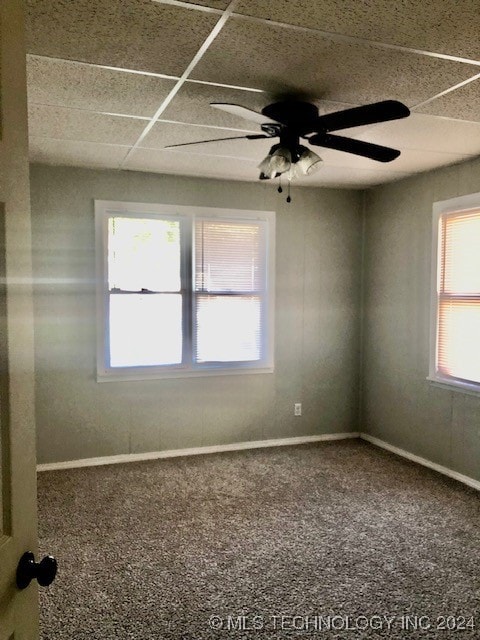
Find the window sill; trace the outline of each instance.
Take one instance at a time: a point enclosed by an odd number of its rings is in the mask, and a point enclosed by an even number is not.
[[[270,374],[274,372],[274,367],[252,368],[237,368],[211,369],[193,370],[181,369],[164,371],[146,372],[97,372],[97,382],[102,383],[107,382],[140,381],[185,378],[220,377],[237,375],[260,374]]]
[[[469,395],[480,397],[480,384],[477,384],[452,380],[448,379],[438,378],[432,376],[428,376],[426,379],[434,386],[445,389],[450,391],[463,393]]]

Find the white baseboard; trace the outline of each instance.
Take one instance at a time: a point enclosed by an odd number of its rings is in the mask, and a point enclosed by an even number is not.
[[[346,433],[340,433],[293,437],[258,441],[254,441],[172,450],[116,455],[58,462],[46,463],[37,465],[37,471],[46,471],[105,465],[140,461],[216,453],[250,449],[274,447],[294,445],[317,442],[340,440],[360,437],[359,432],[350,432]]]
[[[166,458],[179,457],[262,448],[287,446],[317,442],[359,438],[379,447],[452,478],[480,491],[480,481],[474,479],[390,444],[366,433],[350,432],[342,433],[326,434],[254,441],[172,450],[116,455],[40,464],[36,466],[38,472],[44,471],[68,469],[151,460]]]
[[[365,440],[372,444],[431,469],[465,484],[475,489],[480,491],[480,481],[474,479],[424,458],[411,453],[405,450],[399,448],[377,438],[365,433],[360,433],[360,438]]]

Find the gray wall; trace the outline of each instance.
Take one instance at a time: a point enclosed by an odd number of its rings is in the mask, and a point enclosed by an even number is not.
[[[127,453],[201,446],[253,440],[356,430],[358,420],[359,318],[362,206],[361,193],[354,191],[298,188],[293,190],[293,202],[288,206],[272,184],[254,184],[146,174],[32,165],[31,174],[34,273],[35,283],[36,403],[39,463]],[[96,383],[95,378],[96,356],[95,265],[93,199],[137,201],[221,207],[277,210],[276,266],[276,336],[275,373],[128,382]],[[303,417],[293,417],[293,403],[303,402]]]
[[[425,380],[428,373],[432,219],[432,202],[480,191],[480,159],[424,174],[373,190],[367,193],[364,256],[364,292],[362,404],[362,430],[408,451],[480,480],[480,397],[437,387]]]

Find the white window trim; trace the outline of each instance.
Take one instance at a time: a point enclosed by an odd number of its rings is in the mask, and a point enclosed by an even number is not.
[[[427,379],[435,386],[472,395],[480,396],[480,383],[474,383],[444,376],[437,371],[436,364],[438,304],[439,299],[437,290],[438,282],[439,256],[439,227],[440,219],[444,214],[465,212],[477,209],[480,205],[480,192],[462,196],[447,200],[435,202],[433,206],[432,245],[431,288],[430,323],[430,349],[429,372]]]
[[[233,375],[246,374],[274,373],[275,281],[275,212],[250,210],[140,203],[95,200],[96,252],[97,306],[97,382],[133,381],[138,380]],[[268,311],[264,339],[267,359],[258,365],[250,363],[243,365],[236,363],[224,363],[220,365],[206,366],[201,365],[194,369],[188,368],[184,365],[171,365],[155,367],[130,367],[118,370],[106,367],[107,307],[106,295],[108,270],[107,265],[108,235],[106,231],[107,219],[113,214],[121,215],[161,216],[176,219],[186,219],[190,220],[194,217],[215,218],[229,218],[241,220],[262,220],[268,222],[267,247],[268,264],[267,269],[267,289]]]

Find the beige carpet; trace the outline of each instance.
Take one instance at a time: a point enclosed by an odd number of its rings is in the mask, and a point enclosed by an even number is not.
[[[51,640],[111,639],[162,640],[317,638],[480,638],[480,493],[358,440],[327,443],[53,472],[39,473],[40,552],[53,552],[59,561],[59,574],[53,586],[41,590],[42,638]],[[455,633],[438,627],[455,625]]]

